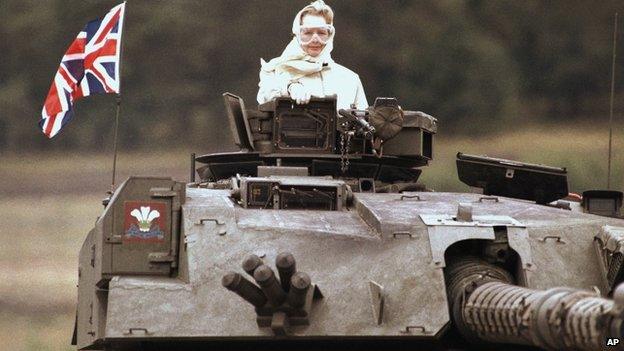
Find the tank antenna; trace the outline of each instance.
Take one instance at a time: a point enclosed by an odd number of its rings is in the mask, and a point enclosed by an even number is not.
[[[611,169],[612,147],[612,141],[613,119],[614,96],[615,74],[616,52],[617,33],[618,13],[615,11],[614,18],[613,47],[612,60],[611,84],[610,101],[609,131],[608,163],[607,188],[609,191],[611,188]]]

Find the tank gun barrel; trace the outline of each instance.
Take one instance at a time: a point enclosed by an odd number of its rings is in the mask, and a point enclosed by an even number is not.
[[[514,285],[511,276],[501,268],[475,258],[462,258],[452,263],[447,269],[447,286],[454,321],[459,330],[466,338],[474,341],[478,339],[498,343],[509,343],[531,345],[546,349],[598,350],[604,348],[606,338],[622,338],[624,334],[622,326],[624,321],[624,285],[614,293],[615,301],[597,296],[594,292],[570,288],[555,288],[547,290],[535,290]]]
[[[369,124],[366,118],[366,111],[357,110],[353,109],[340,109],[338,112],[340,116],[342,116],[348,124],[352,124],[354,126],[351,128],[355,129],[356,134],[359,134],[363,136],[367,139],[372,139],[375,132],[375,128]]]

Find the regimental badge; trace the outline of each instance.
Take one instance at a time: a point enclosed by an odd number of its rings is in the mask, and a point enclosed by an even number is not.
[[[164,242],[167,221],[166,202],[125,201],[124,206],[124,212],[125,216],[124,225],[124,234],[122,238],[122,242],[153,243],[157,243]]]

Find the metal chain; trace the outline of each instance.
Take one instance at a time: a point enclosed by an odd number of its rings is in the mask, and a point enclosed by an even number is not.
[[[345,169],[343,172],[343,173],[347,170],[348,170],[350,164],[350,160],[348,156],[349,151],[350,153],[351,143],[351,138],[352,134],[348,132],[347,136],[347,140],[345,152],[346,156]]]
[[[345,137],[344,134],[346,133],[341,131],[340,134],[340,142],[341,162],[341,172],[344,173],[346,172],[347,168],[345,161],[346,152],[345,149]]]

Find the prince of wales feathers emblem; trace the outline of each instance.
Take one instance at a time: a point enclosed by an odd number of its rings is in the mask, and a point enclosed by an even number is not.
[[[155,219],[160,217],[159,211],[153,210],[148,206],[140,206],[140,210],[137,208],[133,209],[129,214],[136,219],[137,223],[130,226],[126,232],[126,236],[130,237],[146,239],[150,238],[161,239],[165,236],[157,223],[153,223]]]

